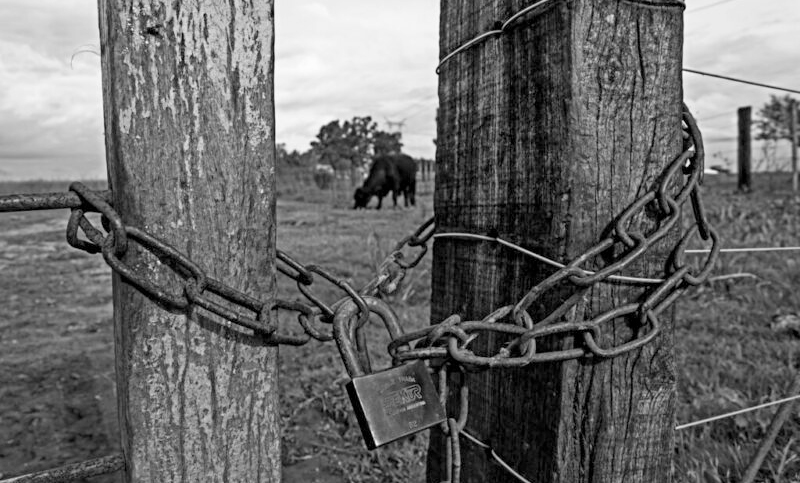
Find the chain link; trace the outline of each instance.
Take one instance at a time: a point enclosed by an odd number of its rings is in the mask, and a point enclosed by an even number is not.
[[[366,324],[371,313],[363,297],[389,295],[396,290],[408,270],[418,265],[428,250],[427,243],[433,235],[433,218],[427,220],[412,234],[400,241],[381,264],[375,277],[357,292],[349,282],[316,265],[303,265],[284,251],[277,250],[277,270],[297,283],[298,290],[306,301],[277,299],[271,306],[207,275],[199,265],[167,242],[139,228],[125,225],[111,204],[112,192],[105,190],[97,192],[76,181],[66,193],[25,194],[0,196],[0,212],[58,209],[71,209],[66,230],[66,242],[74,248],[93,254],[100,253],[108,265],[127,282],[166,310],[185,312],[194,306],[215,314],[232,323],[264,336],[267,342],[273,344],[302,345],[313,339],[324,342],[333,340],[332,332],[318,327],[331,324],[335,310],[346,300],[353,300],[359,308],[358,329]],[[157,283],[153,274],[140,273],[124,260],[132,244],[158,258],[180,284],[176,289],[173,283]],[[277,309],[295,312],[304,335],[278,334],[277,323],[267,323],[269,311]],[[316,296],[311,288],[317,279],[315,275],[343,291],[345,296],[329,305]],[[357,329],[358,349],[369,368],[368,353],[363,332]],[[405,261],[404,249],[417,246],[419,250],[409,263]],[[101,228],[87,218],[86,213],[101,213]]]
[[[296,301],[277,299],[271,306],[207,275],[200,266],[169,244],[157,237],[140,229],[124,225],[120,217],[101,193],[90,190],[80,183],[73,183],[69,190],[78,196],[81,202],[79,206],[70,205],[72,210],[67,229],[67,241],[73,247],[92,253],[102,253],[107,264],[127,282],[167,310],[187,312],[190,307],[198,307],[213,313],[234,324],[262,335],[269,344],[303,345],[313,338],[320,341],[332,341],[332,335],[315,327],[322,315],[332,316],[332,310],[320,301],[319,308]],[[156,284],[152,275],[138,273],[124,261],[132,241],[142,249],[156,256],[169,271],[182,282],[178,290],[171,291],[167,284]],[[313,272],[341,287],[352,296],[357,295],[347,284],[316,266],[304,267],[279,250],[279,271],[296,280],[300,288],[309,285],[314,281]],[[270,311],[276,309],[295,311],[303,331],[302,335],[277,333],[277,323],[267,323]],[[84,215],[88,212],[102,213],[103,231],[97,227]],[[370,313],[361,299],[361,326],[366,320]],[[86,241],[79,236],[79,231],[85,235]]]

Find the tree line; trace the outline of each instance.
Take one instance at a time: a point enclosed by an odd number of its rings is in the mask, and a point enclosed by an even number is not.
[[[791,140],[790,125],[790,117],[792,110],[797,110],[800,105],[797,100],[788,95],[782,97],[771,95],[769,101],[762,106],[758,113],[758,118],[754,121],[758,132],[755,139],[774,141],[783,140]]]
[[[368,166],[373,156],[389,154],[398,154],[402,152],[402,136],[400,132],[389,132],[381,130],[370,116],[357,116],[343,122],[333,120],[321,127],[309,150],[302,152],[296,150],[288,151],[284,143],[276,146],[278,167],[312,167],[318,165],[330,166],[334,170],[340,172],[354,172]]]
[[[329,166],[333,171],[354,173],[358,170],[368,167],[373,156],[402,153],[402,133],[381,130],[371,116],[356,116],[348,121],[333,120],[320,127],[315,139],[310,144],[311,148],[303,152],[296,150],[288,151],[284,143],[276,144],[278,169],[285,168],[313,167],[318,165]],[[797,109],[800,103],[789,95],[781,96],[772,95],[759,111],[755,124],[756,129],[755,138],[773,143],[778,141],[791,139],[789,114],[792,108]]]

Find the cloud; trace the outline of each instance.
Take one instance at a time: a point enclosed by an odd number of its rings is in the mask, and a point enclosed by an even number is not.
[[[23,0],[3,0],[0,4],[0,162],[2,179],[45,178],[80,178],[104,176],[102,101],[99,58],[91,54],[78,56],[70,68],[71,54],[84,44],[98,45],[97,7],[89,2],[68,0],[40,0],[35,5]]]
[[[324,17],[330,17],[330,12],[327,6],[321,3],[317,2],[302,4],[302,10],[312,15]]]
[[[84,0],[37,0],[33,2],[26,0],[1,0],[0,5],[0,38],[13,43],[27,46],[50,57],[66,62],[74,49],[84,44],[99,44],[97,3]]]
[[[428,0],[414,0],[393,8],[384,3],[363,1],[339,2],[335,9],[326,10],[324,15],[309,15],[312,3],[293,3],[277,11],[276,26],[276,138],[292,149],[306,149],[322,125],[334,119],[349,119],[355,116],[371,115],[376,122],[384,123],[384,117],[394,120],[409,116],[404,130],[430,132],[429,139],[418,140],[408,136],[404,141],[411,154],[433,157],[433,145],[429,140],[436,136],[434,123],[430,121],[435,115],[437,79],[434,71],[438,54],[438,3]]]
[[[0,134],[0,163],[5,169],[4,178],[29,176],[45,178],[75,178],[85,176],[103,176],[102,119],[102,100],[99,63],[96,58],[76,60],[74,69],[70,69],[66,61],[53,58],[29,45],[0,40]]]
[[[285,0],[276,5],[275,71],[276,139],[292,149],[307,149],[322,124],[334,120],[370,115],[385,128],[385,120],[405,120],[403,141],[409,154],[433,158],[436,132],[437,81],[439,1],[433,0],[410,0],[400,3],[353,0],[330,2],[322,0]],[[0,0],[0,177],[61,177],[104,176],[102,107],[99,57],[81,53],[70,69],[70,57],[84,45],[99,45],[96,3],[83,0]],[[769,2],[727,2],[711,8],[685,14],[684,66],[799,89],[795,66],[800,63],[795,34],[800,15],[792,0],[773,0]],[[684,95],[709,140],[735,137],[737,107],[751,104],[756,112],[773,91],[685,73]],[[710,149],[731,150],[731,142],[708,143]]]

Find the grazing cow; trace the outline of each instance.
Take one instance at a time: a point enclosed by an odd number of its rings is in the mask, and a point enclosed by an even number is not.
[[[354,197],[355,202],[354,209],[365,208],[373,195],[378,197],[377,209],[381,209],[383,197],[391,191],[394,205],[396,208],[398,195],[402,193],[404,197],[404,203],[406,207],[415,205],[416,175],[416,163],[411,157],[401,154],[378,156],[373,162],[369,174],[362,187],[355,190]]]

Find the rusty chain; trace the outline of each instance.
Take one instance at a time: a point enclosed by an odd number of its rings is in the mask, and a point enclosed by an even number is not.
[[[618,356],[643,346],[660,334],[661,324],[658,317],[689,287],[699,285],[707,279],[719,254],[719,240],[715,230],[707,223],[700,195],[700,187],[704,154],[701,135],[691,114],[684,107],[683,120],[688,138],[684,152],[670,163],[657,186],[639,197],[619,215],[610,235],[532,288],[515,304],[502,306],[480,320],[464,321],[456,314],[442,322],[405,335],[389,344],[390,354],[398,361],[449,358],[469,368],[514,367],[540,362],[552,362],[587,357],[609,358]],[[630,301],[584,320],[582,307],[585,293],[591,286],[604,282],[630,265],[650,249],[681,221],[681,206],[691,202],[695,223],[683,236],[673,250],[668,275],[647,292],[642,301]],[[641,334],[615,347],[600,347],[602,327],[621,317],[634,317],[638,320]],[[545,294],[562,283],[570,283],[575,292],[541,320],[534,322],[528,309]],[[513,339],[493,355],[477,355],[467,347],[480,334],[489,332],[505,334]],[[700,270],[695,271],[685,263],[685,252],[690,241],[698,234],[702,240],[711,240],[712,247]],[[555,335],[580,337],[582,343],[573,348],[537,351],[537,340]],[[631,220],[646,209],[657,210],[661,218],[649,233],[631,230]],[[613,248],[622,248],[623,254],[597,271],[585,269],[587,264]],[[680,172],[687,178],[674,196],[671,192],[671,186]],[[398,348],[413,343],[414,349],[402,350]]]
[[[707,223],[700,194],[704,154],[702,138],[693,117],[684,105],[684,152],[669,164],[657,186],[639,197],[618,216],[611,234],[529,290],[517,303],[500,307],[480,320],[466,321],[455,313],[441,322],[395,338],[386,348],[396,364],[416,359],[430,360],[439,377],[440,399],[444,405],[448,398],[448,375],[459,372],[464,379],[469,371],[498,367],[513,367],[587,357],[612,358],[638,349],[657,337],[662,327],[658,317],[687,289],[705,282],[719,254],[719,240],[715,230]],[[65,237],[71,246],[90,253],[101,253],[107,264],[126,281],[166,310],[182,312],[198,307],[260,335],[270,344],[302,345],[313,339],[324,342],[333,340],[332,333],[317,327],[331,324],[337,310],[348,300],[353,300],[359,308],[356,345],[362,365],[370,371],[369,352],[361,328],[367,324],[372,311],[363,298],[393,294],[409,270],[420,264],[436,231],[433,217],[425,222],[414,233],[399,241],[377,270],[376,276],[357,291],[345,280],[316,265],[304,265],[285,252],[277,249],[277,271],[293,280],[305,301],[277,299],[270,305],[209,276],[196,262],[163,240],[139,228],[125,225],[111,205],[110,191],[94,191],[79,183],[71,184],[68,192],[37,195],[16,195],[0,197],[0,211],[66,208],[71,210]],[[642,300],[630,301],[584,320],[583,304],[587,290],[598,283],[618,283],[612,278],[642,256],[680,222],[682,207],[689,202],[695,222],[673,249],[666,277],[648,290]],[[466,426],[468,407],[467,385],[462,380],[459,413],[440,426],[447,439],[448,482],[458,483],[460,468],[459,435]],[[182,283],[179,290],[155,283],[151,274],[140,273],[124,259],[133,244],[157,257]],[[609,348],[600,347],[603,326],[623,317],[636,317],[640,332],[633,339]],[[546,293],[563,283],[572,284],[574,293],[541,320],[534,321],[528,310]],[[478,355],[468,348],[473,339],[488,333],[508,334],[512,339],[492,355]],[[694,270],[684,262],[688,243],[696,236],[713,244],[700,270]],[[279,333],[277,322],[270,322],[269,312],[278,309],[296,312],[303,335]],[[318,277],[343,291],[343,297],[330,305],[312,291]],[[556,350],[539,350],[537,340],[554,336],[576,336],[575,347]],[[656,226],[646,234],[632,228],[631,221],[646,209],[660,214]],[[593,272],[585,267],[612,249],[621,249],[622,255]],[[88,212],[101,213],[101,229],[85,217]],[[673,186],[679,173],[686,177],[675,194]],[[406,249],[417,250],[406,261]]]
[[[428,250],[427,243],[433,235],[433,219],[426,221],[412,234],[401,240],[381,264],[375,277],[357,292],[349,282],[316,265],[303,265],[284,251],[277,250],[277,268],[280,273],[294,280],[306,301],[277,299],[271,306],[222,282],[211,277],[194,261],[161,238],[139,228],[125,225],[120,216],[111,205],[111,192],[91,190],[78,181],[70,185],[69,192],[0,196],[0,212],[25,211],[67,208],[71,210],[66,231],[66,240],[70,246],[92,254],[100,253],[107,264],[127,282],[166,310],[184,312],[193,307],[198,307],[213,313],[234,324],[264,336],[267,342],[273,344],[302,345],[313,339],[325,342],[333,340],[332,334],[317,328],[317,322],[331,324],[336,307],[349,298],[354,300],[360,309],[359,327],[366,323],[370,313],[362,296],[387,295],[395,291],[409,269],[419,264]],[[134,243],[157,258],[183,284],[177,290],[154,282],[152,274],[138,273],[124,258]],[[280,334],[275,323],[267,323],[269,310],[279,309],[296,312],[304,335]],[[330,306],[315,295],[311,288],[316,280],[315,275],[342,290],[346,296]],[[86,217],[87,213],[101,213],[101,227],[96,226]],[[408,247],[417,248],[418,252],[407,262],[403,250]],[[366,353],[363,339],[358,349]],[[208,296],[214,295],[219,301]]]

